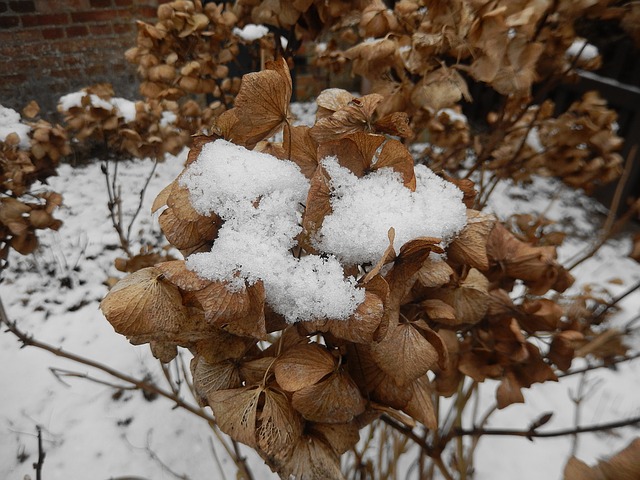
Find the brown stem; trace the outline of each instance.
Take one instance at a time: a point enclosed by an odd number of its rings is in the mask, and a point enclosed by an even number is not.
[[[42,443],[42,431],[40,426],[37,426],[38,450],[38,457],[37,462],[33,464],[33,467],[36,471],[36,480],[42,480],[42,469],[46,455],[43,448]]]
[[[453,436],[480,436],[484,435],[499,436],[518,436],[530,439],[537,438],[549,438],[593,432],[603,431],[640,424],[640,416],[632,418],[594,425],[564,429],[546,432],[538,432],[535,428],[527,430],[507,429],[492,429],[476,428],[467,430],[460,429],[453,432]]]
[[[622,363],[626,362],[631,361],[640,357],[640,351],[630,356],[626,356],[616,360],[611,361],[604,363],[594,365],[590,365],[582,368],[562,373],[557,374],[558,379],[602,368],[609,368]]]
[[[15,335],[24,346],[32,346],[49,352],[53,354],[102,371],[129,384],[133,385],[142,390],[159,395],[175,402],[176,406],[180,407],[200,417],[209,422],[215,422],[214,418],[202,409],[189,404],[185,402],[178,396],[170,392],[164,390],[149,382],[131,377],[103,364],[67,351],[57,347],[39,341],[19,329],[16,323],[9,320],[4,309],[1,299],[0,300],[0,324],[5,324],[8,331]]]

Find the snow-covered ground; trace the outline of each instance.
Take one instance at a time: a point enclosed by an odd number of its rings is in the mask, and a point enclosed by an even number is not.
[[[43,479],[200,479],[235,478],[235,467],[216,440],[206,422],[162,398],[148,399],[139,391],[122,390],[81,378],[63,376],[64,383],[52,374],[51,368],[68,370],[117,384],[121,383],[100,372],[32,347],[22,349],[13,334],[1,333],[0,346],[0,478],[22,480],[27,473],[33,476],[33,464],[38,456],[36,426],[42,427],[45,453]],[[132,347],[123,336],[116,335],[97,307],[107,291],[107,278],[124,276],[113,267],[114,260],[122,254],[108,214],[106,185],[99,162],[73,168],[67,164],[59,167],[59,176],[50,179],[51,188],[63,194],[64,204],[57,216],[65,222],[60,231],[40,234],[42,247],[37,255],[22,258],[12,254],[10,267],[0,285],[0,295],[10,318],[39,340],[105,364],[137,378],[149,378],[168,389],[160,364],[151,356],[148,346]],[[572,445],[572,438],[528,440],[514,437],[484,437],[476,452],[476,478],[481,480],[540,479],[559,479]],[[548,180],[537,180],[527,189],[501,184],[488,208],[503,218],[513,211],[540,213],[589,235],[604,219],[591,201]],[[620,365],[616,371],[601,369],[587,375],[589,394],[580,406],[580,424],[594,424],[640,415],[640,360]],[[488,427],[526,428],[544,412],[555,412],[551,422],[540,430],[573,427],[575,406],[571,399],[579,388],[580,374],[556,383],[546,383],[525,391],[526,404],[509,406],[492,417]],[[627,257],[632,241],[623,237],[609,243],[593,258],[578,267],[574,272],[582,284],[591,283],[615,296],[640,280],[640,265]],[[145,243],[155,243],[161,236],[156,218],[148,212],[157,193],[180,173],[186,153],[159,163],[150,183],[141,213],[133,228],[134,252]],[[625,446],[638,432],[627,427],[612,434],[584,434],[579,437],[577,456],[590,463]],[[139,192],[154,163],[148,160],[120,162],[118,178],[128,215],[137,207]],[[625,298],[614,322],[622,325],[640,312],[640,293]],[[490,381],[482,386],[477,410],[482,413],[493,403],[495,384]],[[256,479],[276,478],[252,452],[246,451]],[[561,261],[569,259],[586,244],[571,242],[560,250]],[[222,459],[224,474],[220,472],[214,455]],[[185,388],[182,398],[194,404]],[[309,109],[302,105],[296,111],[306,113]],[[538,200],[531,202],[532,190]],[[188,351],[183,357],[188,365]],[[634,337],[636,350],[640,344]]]

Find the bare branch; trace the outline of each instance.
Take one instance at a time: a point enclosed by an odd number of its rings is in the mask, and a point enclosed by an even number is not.
[[[531,440],[534,438],[551,438],[592,432],[605,431],[627,426],[640,425],[640,416],[632,418],[601,424],[578,427],[545,432],[539,432],[535,427],[527,430],[507,429],[493,429],[475,428],[468,430],[458,429],[451,433],[454,436],[480,436],[484,435],[501,436],[518,436],[527,438]]]
[[[36,471],[36,480],[42,480],[42,469],[46,455],[43,449],[42,442],[42,431],[40,426],[36,426],[37,431],[38,445],[38,457],[37,462],[33,464],[33,467]]]
[[[200,417],[209,422],[215,422],[215,419],[201,408],[189,404],[173,393],[162,389],[154,384],[147,381],[134,378],[105,365],[87,358],[83,357],[37,340],[19,329],[16,323],[9,321],[0,298],[0,323],[5,324],[9,332],[15,335],[24,346],[31,346],[48,351],[53,354],[102,371],[125,382],[133,385],[142,390],[159,395],[175,402],[176,406],[180,407]]]

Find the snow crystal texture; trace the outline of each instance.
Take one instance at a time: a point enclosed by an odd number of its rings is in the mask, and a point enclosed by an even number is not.
[[[395,230],[394,247],[397,253],[404,243],[419,237],[438,237],[445,247],[466,224],[466,207],[462,202],[463,194],[457,187],[435,175],[431,170],[421,164],[415,167],[416,189],[413,193],[403,185],[401,175],[390,168],[382,168],[360,179],[338,163],[336,157],[327,157],[322,162],[331,179],[333,213],[325,218],[315,242],[318,249],[334,255],[345,264],[376,263],[389,245],[388,232],[392,226]]]
[[[7,136],[8,136],[12,133],[16,133],[20,139],[20,148],[25,149],[29,148],[30,142],[29,134],[31,131],[31,127],[20,122],[21,118],[18,112],[10,108],[4,107],[0,104],[0,141],[5,141]]]
[[[280,160],[268,154],[251,151],[223,140],[218,140],[204,146],[198,158],[181,177],[180,183],[189,189],[191,202],[199,214],[208,215],[215,211],[224,221],[211,251],[193,254],[187,260],[187,267],[209,280],[229,282],[230,288],[241,288],[245,280],[250,284],[263,280],[267,303],[289,322],[324,318],[347,319],[364,299],[364,290],[357,288],[353,278],[345,279],[343,269],[335,257],[307,256],[297,260],[289,251],[296,243],[295,238],[301,231],[301,214],[310,184],[293,162]]]

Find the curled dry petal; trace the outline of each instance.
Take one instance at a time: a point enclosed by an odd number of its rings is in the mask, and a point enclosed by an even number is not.
[[[354,173],[357,177],[362,177],[368,173],[382,168],[389,167],[402,175],[404,185],[411,190],[415,190],[416,182],[414,170],[413,158],[404,145],[395,139],[388,139],[383,136],[364,133],[356,133],[341,139],[321,143],[318,152],[318,158],[322,159],[328,156],[335,156],[340,164]]]
[[[320,143],[329,141],[359,132],[371,132],[374,121],[373,117],[378,104],[383,100],[384,96],[374,93],[360,98],[356,98],[352,100],[345,106],[335,112],[331,115],[319,119],[311,129],[311,134],[314,139]]]
[[[265,70],[244,75],[240,89],[235,101],[235,113],[239,121],[234,127],[234,132],[244,145],[251,147],[259,141],[269,137],[278,131],[287,121],[288,110],[292,92],[292,82],[288,66],[284,58],[273,61],[267,62]]]
[[[197,356],[192,359],[191,366],[194,386],[198,394],[203,398],[208,398],[214,391],[226,390],[240,388],[242,384],[237,363],[233,361],[224,361],[212,364],[208,362],[201,356]]]
[[[347,106],[355,97],[346,90],[337,88],[330,88],[322,91],[316,99],[317,107],[316,119],[318,120],[331,115],[335,112]]]
[[[433,393],[433,389],[427,376],[422,376],[410,385],[409,389],[412,393],[411,398],[406,406],[402,410],[416,420],[422,423],[428,429],[433,430],[437,429],[437,419],[434,406],[431,397]]]
[[[320,382],[303,388],[293,393],[292,402],[295,409],[302,414],[305,419],[323,423],[348,423],[358,415],[364,412],[366,403],[353,379],[345,371],[337,370],[328,377]]]
[[[256,431],[257,445],[272,461],[281,462],[289,457],[295,444],[301,436],[303,431],[303,421],[299,414],[294,410],[287,396],[278,390],[265,389],[264,404],[258,418],[258,425]]]
[[[485,214],[475,210],[467,210],[467,224],[447,249],[448,258],[452,261],[459,264],[466,265],[482,270],[487,270],[489,267],[489,260],[487,256],[486,248],[489,235],[497,220],[493,215]]]
[[[387,334],[383,340],[376,344],[371,345],[371,354],[377,365],[386,373],[394,378],[399,385],[406,385],[423,375],[438,362],[438,352],[430,342],[412,325],[406,322],[402,324],[390,325]]]
[[[289,349],[279,356],[273,367],[276,376],[276,380],[283,389],[290,392],[294,392],[317,383],[322,379],[335,370],[336,365],[335,358],[328,352],[326,348],[315,343],[297,346]]]
[[[463,279],[459,284],[448,287],[444,287],[432,291],[432,297],[439,299],[452,306],[456,312],[453,324],[448,324],[455,326],[462,324],[474,324],[480,321],[486,313],[489,305],[489,300],[488,289],[489,283],[486,277],[476,269],[472,267],[464,280]],[[443,316],[441,321],[446,322],[449,317]]]
[[[117,283],[100,304],[102,311],[117,332],[128,337],[134,343],[144,343],[154,340],[169,340],[180,344],[202,339],[210,329],[196,317],[190,316],[187,308],[182,305],[182,298],[178,288],[165,279],[161,271],[154,267],[149,267],[129,275]]]
[[[322,437],[326,442],[339,455],[343,454],[357,444],[359,440],[359,429],[354,422],[341,424],[331,423],[308,423],[307,429],[311,435]]]
[[[302,435],[294,447],[290,459],[283,465],[277,468],[282,478],[289,478],[291,477],[302,480],[345,480],[340,468],[340,458],[336,453],[324,440],[314,435]]]

